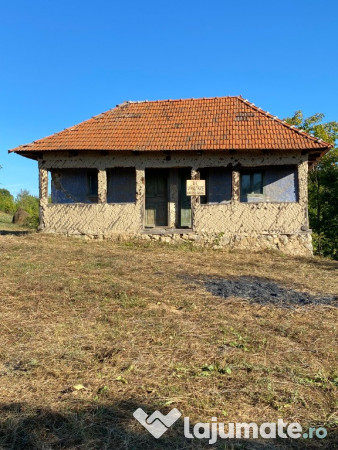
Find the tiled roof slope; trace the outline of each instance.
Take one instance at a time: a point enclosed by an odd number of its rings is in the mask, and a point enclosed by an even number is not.
[[[209,98],[157,101],[127,102],[77,125],[27,145],[17,147],[10,151],[21,153],[62,150],[99,150],[118,151],[123,150],[146,151],[171,150],[229,150],[280,149],[284,150],[303,149],[323,151],[331,145],[324,142],[287,124],[281,120],[262,110],[241,97],[219,97]]]

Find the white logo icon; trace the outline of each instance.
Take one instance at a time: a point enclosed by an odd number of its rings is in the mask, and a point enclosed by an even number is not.
[[[140,407],[132,414],[153,436],[157,439],[161,437],[168,429],[172,425],[181,417],[181,412],[175,408],[170,411],[167,415],[163,415],[160,411],[156,411],[150,416],[144,412]]]

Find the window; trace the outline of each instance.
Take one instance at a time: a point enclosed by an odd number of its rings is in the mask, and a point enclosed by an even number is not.
[[[87,183],[88,191],[87,198],[92,202],[97,202],[98,200],[98,172],[95,170],[88,170],[87,173]]]
[[[134,203],[136,200],[136,173],[135,168],[130,167],[126,168],[115,168],[107,170],[107,203]]]
[[[245,170],[241,173],[240,190],[240,198],[241,202],[257,202],[261,201],[268,202],[294,202],[298,201],[298,184],[297,167],[293,166],[284,166],[267,166],[263,171]]]
[[[241,176],[240,189],[240,193],[241,201],[248,201],[251,199],[257,199],[263,196],[263,172],[249,172],[247,173],[242,173]]]
[[[60,170],[51,170],[52,177],[51,184],[51,197],[52,203],[97,203],[98,199],[98,171],[95,169],[64,169]]]
[[[209,204],[226,203],[230,201],[232,196],[232,177],[231,172],[229,169],[222,167],[211,167],[209,168],[203,168],[199,170],[200,174],[200,179],[206,181],[206,195],[200,197],[201,204]]]
[[[264,193],[267,201],[274,202],[298,202],[298,172],[296,166],[274,166],[266,169],[264,177]]]

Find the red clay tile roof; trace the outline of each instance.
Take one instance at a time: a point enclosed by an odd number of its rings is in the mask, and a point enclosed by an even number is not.
[[[145,151],[174,150],[252,150],[257,149],[264,150],[275,149],[290,150],[297,149],[322,151],[329,148],[329,144],[291,126],[257,107],[241,97],[220,97],[216,98],[208,98],[158,101],[126,102],[108,111],[72,127],[27,145],[22,145],[11,150],[17,153],[66,150],[97,150],[118,151],[122,150]]]

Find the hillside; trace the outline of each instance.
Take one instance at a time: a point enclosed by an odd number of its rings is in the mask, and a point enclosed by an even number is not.
[[[337,321],[338,263],[323,259],[292,258],[272,253],[227,252],[155,243],[114,243],[107,241],[92,241],[35,234],[0,236],[0,312],[1,322],[0,345],[0,448],[149,449],[218,448],[197,440],[192,443],[182,439],[182,422],[177,422],[158,442],[133,418],[132,413],[140,406],[149,414],[158,409],[165,413],[176,407],[193,422],[209,422],[214,415],[222,422],[238,422],[297,421],[304,426],[326,426],[329,431],[328,439],[284,444],[280,440],[268,447],[242,441],[227,447],[220,441],[220,448],[331,448],[335,439],[335,399],[337,384]]]
[[[28,231],[32,231],[33,230],[26,227],[17,225],[12,223],[13,216],[12,214],[8,214],[2,211],[0,211],[0,234],[8,234],[8,232],[14,233],[17,234],[21,234]]]

